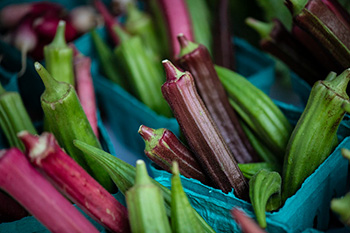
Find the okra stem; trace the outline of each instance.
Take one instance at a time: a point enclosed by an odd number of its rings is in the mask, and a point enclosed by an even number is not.
[[[73,60],[73,52],[71,48],[66,44],[65,37],[65,25],[66,25],[65,21],[61,20],[58,25],[57,29],[56,34],[53,41],[48,45],[44,46],[44,55],[47,69],[54,78],[58,81],[66,82],[70,84],[74,85],[75,81],[74,79]]]

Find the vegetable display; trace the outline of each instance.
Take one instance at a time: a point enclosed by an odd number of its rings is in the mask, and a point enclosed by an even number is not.
[[[304,232],[313,229],[329,232],[346,229],[350,224],[348,167],[350,159],[350,104],[348,84],[350,80],[350,6],[345,0],[256,0],[245,5],[234,1],[187,0],[113,1],[93,0],[84,4],[73,1],[63,5],[49,2],[33,2],[14,4],[6,2],[0,4],[0,75],[0,231],[31,233],[44,231],[57,232],[248,232]],[[252,31],[247,33],[242,22]]]

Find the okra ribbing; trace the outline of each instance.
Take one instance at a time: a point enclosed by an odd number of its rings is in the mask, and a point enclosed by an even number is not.
[[[127,190],[131,188],[135,181],[135,167],[112,155],[102,150],[87,144],[78,140],[75,140],[74,143],[75,146],[86,153],[93,158],[102,165],[108,172],[118,188],[124,195]],[[152,179],[152,182],[158,186],[162,191],[168,216],[170,216],[171,206],[171,193],[169,189],[162,185],[158,182]],[[202,217],[196,212],[195,213],[196,217],[207,233],[214,233],[214,231]]]
[[[331,74],[329,80],[320,81],[316,82],[312,89],[306,106],[288,142],[286,153],[284,159],[282,197],[283,201],[294,194],[300,187],[306,178],[313,173],[316,168],[326,159],[337,144],[337,129],[346,112],[344,109],[349,109],[350,105],[350,101],[346,91],[348,83],[350,79],[350,69],[348,69],[335,78]]]
[[[52,232],[73,233],[98,233],[99,231],[62,195],[56,190],[54,186],[47,181],[29,162],[24,154],[18,148],[12,148],[12,149],[0,151],[0,188],[6,191],[22,205],[40,222]]]
[[[24,105],[21,97],[18,92],[9,92],[4,89],[0,84],[0,126],[6,137],[8,141],[10,147],[17,147],[23,151],[24,149],[23,145],[19,139],[18,139],[16,134],[21,131],[24,130],[30,131],[31,133],[35,134],[36,130],[26,109]]]
[[[32,164],[46,175],[57,188],[67,197],[83,210],[87,214],[106,228],[113,232],[129,232],[129,227],[127,209],[94,179],[79,165],[61,149],[53,135],[49,133],[44,133],[39,136],[35,136],[24,131],[18,135],[25,145],[27,153]]]
[[[236,162],[204,104],[199,95],[196,89],[193,77],[189,72],[180,72],[170,61],[164,60],[163,65],[166,71],[167,80],[162,87],[163,95],[168,102],[190,147],[195,154],[203,169],[207,176],[211,179],[212,183],[226,193],[231,192],[233,187],[236,196],[243,199],[247,199],[248,191],[248,187],[244,177],[238,167]]]
[[[35,64],[35,68],[43,81],[45,86],[45,90],[41,97],[41,105],[45,115],[45,119],[51,132],[54,134],[61,147],[65,149],[67,153],[87,171],[105,188],[112,193],[115,187],[108,174],[104,169],[91,158],[86,156],[73,145],[73,140],[78,139],[98,148],[101,148],[101,145],[93,131],[76,94],[74,87],[68,83],[56,81],[37,61]]]
[[[204,184],[208,184],[209,182],[206,176],[202,171],[202,169],[199,164],[194,155],[174,134],[170,131],[164,128],[157,129],[153,129],[143,125],[141,125],[138,132],[142,137],[145,143],[145,149],[144,151],[148,158],[154,162],[165,170],[171,173],[172,162],[176,160],[179,165],[181,174],[186,177],[196,179],[200,181]]]
[[[171,231],[170,224],[167,216],[161,189],[154,184],[148,174],[144,161],[138,160],[136,163],[136,170],[135,183],[126,193],[126,197],[127,207],[129,211],[129,215],[131,228],[133,232],[159,232],[170,233]]]
[[[224,140],[237,162],[242,163],[255,162],[259,160],[255,152],[243,130],[238,120],[238,117],[235,111],[229,102],[228,96],[218,76],[208,50],[202,45],[191,42],[185,36],[180,34],[178,37],[181,49],[179,59],[180,65],[186,70],[190,72],[194,79],[199,94],[210,114]]]
[[[171,222],[172,232],[177,233],[205,232],[204,230],[193,212],[197,211],[192,207],[186,194],[182,186],[180,176],[179,165],[175,160],[172,164],[171,192]]]

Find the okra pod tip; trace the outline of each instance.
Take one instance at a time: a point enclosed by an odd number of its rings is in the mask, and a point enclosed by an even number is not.
[[[152,148],[153,146],[152,145],[157,143],[162,136],[164,132],[165,129],[163,128],[157,129],[153,129],[144,125],[141,125],[139,128],[138,133],[140,134],[144,141],[146,145],[146,147],[149,146]]]
[[[180,45],[180,52],[178,56],[181,57],[185,55],[190,53],[199,47],[199,44],[193,42],[187,39],[187,38],[184,34],[180,33],[181,34],[178,34],[177,38]]]
[[[64,20],[60,20],[58,24],[55,36],[53,40],[48,46],[48,47],[53,48],[66,48],[67,46],[66,42],[65,35],[66,22]]]
[[[179,70],[179,69],[175,67],[175,65],[171,62],[168,60],[166,59],[162,61],[162,63],[166,73],[166,81],[168,82],[173,81],[178,79],[186,73]]]
[[[42,96],[42,98],[46,101],[50,102],[54,102],[68,92],[71,87],[68,83],[60,82],[59,82],[53,78],[50,74],[39,62],[34,62],[34,66],[36,70],[43,82],[45,87],[45,90]]]

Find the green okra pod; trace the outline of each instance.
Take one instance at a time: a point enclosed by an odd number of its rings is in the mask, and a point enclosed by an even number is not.
[[[171,231],[170,224],[166,214],[166,210],[164,204],[164,200],[161,189],[153,183],[147,172],[146,166],[143,160],[138,160],[136,163],[136,171],[135,182],[133,186],[126,192],[126,201],[127,205],[130,224],[132,232],[157,233],[170,233]]]
[[[350,192],[345,195],[345,196],[338,198],[336,198],[332,199],[330,207],[332,211],[338,214],[341,221],[342,222],[347,226],[350,226],[350,214],[349,210],[350,206]]]
[[[37,133],[36,130],[24,105],[21,97],[18,92],[7,91],[0,85],[0,126],[5,135],[10,147],[16,147],[23,151],[24,147],[23,143],[18,139],[17,134],[18,133],[23,130],[29,131],[30,133],[35,134]]]
[[[148,57],[140,36],[129,36],[123,29],[119,27],[116,30],[121,41],[120,45],[116,47],[115,52],[114,50],[117,59],[122,65],[128,81],[134,95],[147,106],[157,113],[169,117],[171,116],[171,111],[167,103],[162,96],[161,87],[164,81],[164,77],[163,72],[159,63]]]
[[[125,89],[127,89],[126,82],[125,78],[122,75],[122,74],[118,68],[120,68],[115,64],[117,64],[113,51],[105,42],[99,35],[95,28],[94,30],[91,31],[91,35],[92,41],[97,53],[97,55],[101,69],[102,73],[106,76],[106,78],[119,85]]]
[[[74,145],[89,156],[90,156],[103,166],[104,168],[109,174],[113,181],[121,192],[125,194],[127,190],[131,188],[135,181],[135,176],[136,172],[135,167],[116,157],[102,150],[87,144],[83,142],[78,140],[74,140]],[[170,216],[171,210],[171,191],[167,188],[156,181],[152,179],[152,182],[158,186],[162,190],[166,208],[168,216]],[[195,213],[196,217],[200,223],[207,233],[213,233],[215,232],[201,216],[196,212]]]
[[[195,215],[195,211],[191,205],[186,194],[183,189],[181,182],[178,162],[174,161],[172,167],[171,190],[171,224],[173,233],[187,233],[196,232],[198,233],[205,232]]]
[[[282,161],[290,135],[292,131],[292,127],[287,118],[272,100],[269,96],[256,87],[245,78],[237,73],[222,67],[216,66],[215,68],[229,96],[231,104],[242,119],[250,128],[271,151],[274,152],[276,159]]]
[[[45,64],[47,69],[52,76],[58,81],[62,81],[74,85],[75,81],[74,79],[73,56],[73,50],[66,44],[65,37],[65,25],[66,25],[65,21],[61,20],[58,25],[57,29],[56,34],[53,41],[49,44],[44,47],[44,54]]]
[[[260,227],[265,228],[267,227],[266,218],[266,212],[265,214],[267,204],[269,200],[273,194],[277,194],[277,200],[279,200],[279,204],[281,204],[280,200],[281,190],[281,186],[282,180],[280,175],[276,172],[272,172],[262,169],[251,178],[249,182],[250,192],[250,198],[256,217]]]
[[[274,171],[280,173],[281,173],[282,169],[278,164],[265,162],[256,162],[258,163],[254,163],[238,164],[238,165],[244,176],[248,179],[250,179],[261,170],[263,169],[269,171]]]
[[[87,171],[105,188],[112,193],[115,187],[107,172],[103,169],[101,165],[96,163],[93,159],[85,155],[73,145],[73,140],[78,139],[98,148],[102,148],[98,140],[91,127],[80,103],[74,88],[71,84],[56,81],[40,63],[36,62],[35,67],[45,86],[45,90],[41,97],[41,103],[44,113],[46,122],[50,130],[55,136],[60,146],[64,148],[67,153]]]
[[[261,161],[264,161],[268,163],[272,163],[279,164],[280,162],[273,152],[264,144],[263,140],[260,139],[250,128],[246,123],[241,120],[240,119],[240,123],[245,134],[250,142],[250,143],[254,149],[256,151],[257,155]]]
[[[328,157],[337,144],[337,130],[346,112],[345,109],[349,109],[350,103],[346,90],[350,79],[350,69],[349,68],[335,78],[332,72],[326,80],[316,82],[312,89],[306,106],[289,140],[285,156],[283,168],[283,176],[282,197],[283,203],[289,197],[293,195],[300,187],[306,178],[313,173],[318,166]]]
[[[154,22],[151,16],[147,12],[139,10],[135,4],[129,4],[127,8],[127,16],[125,24],[125,28],[129,33],[133,35],[137,35],[141,37],[142,41],[146,48],[146,52],[152,57],[157,60],[159,60],[162,52],[161,44],[157,35],[155,28]]]
[[[205,0],[186,0],[186,4],[188,9],[192,24],[193,30],[194,38],[197,43],[202,44],[207,48],[211,55],[213,41],[211,28],[212,26],[212,16],[207,3]]]

